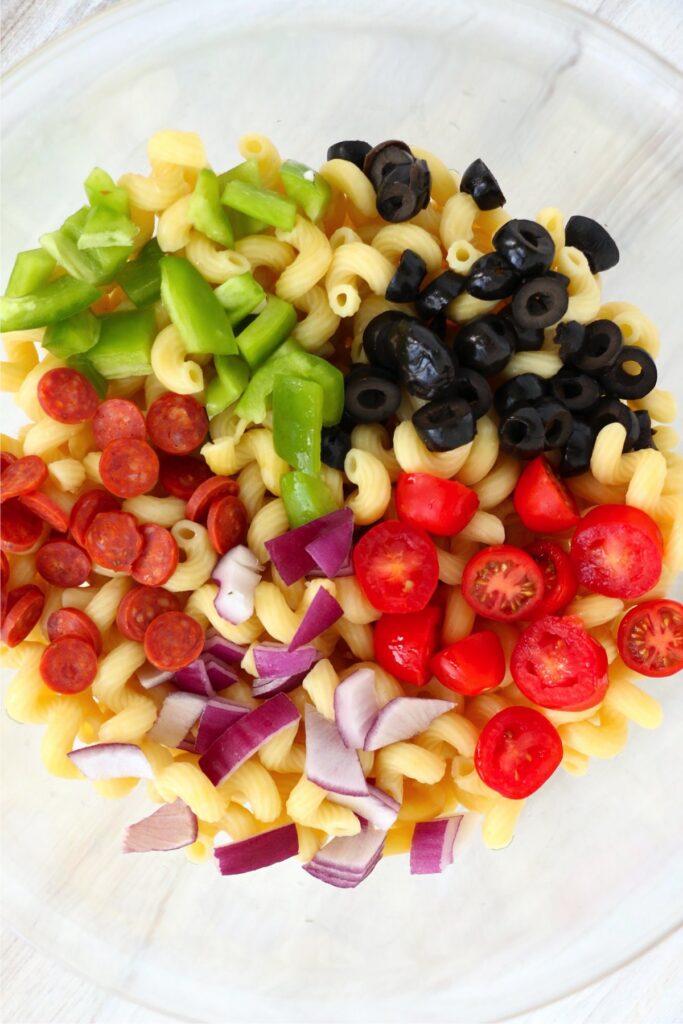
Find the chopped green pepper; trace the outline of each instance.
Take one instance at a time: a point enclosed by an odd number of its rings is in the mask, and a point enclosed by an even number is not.
[[[116,313],[101,318],[101,327],[98,343],[83,356],[104,378],[111,379],[146,375],[151,372],[151,346],[157,331],[156,320],[152,310],[136,310]]]
[[[40,237],[41,245],[71,276],[92,284],[100,284],[109,282],[132,250],[132,246],[113,246],[82,251],[78,247],[78,240],[83,230],[90,211],[88,207],[83,207],[67,219],[59,230],[45,234]]]
[[[77,370],[90,381],[102,400],[106,397],[108,386],[108,382],[102,375],[88,360],[87,354],[75,354],[67,358],[67,364],[71,367]]]
[[[8,283],[5,293],[7,297],[19,297],[27,295],[47,283],[56,265],[54,260],[43,248],[18,252]]]
[[[221,195],[228,181],[241,181],[257,187],[261,185],[261,178],[257,160],[254,158],[250,158],[218,176],[219,187]],[[251,235],[261,233],[268,225],[261,221],[232,209],[229,214],[235,238],[239,239]]]
[[[101,321],[87,309],[66,319],[48,326],[42,341],[42,346],[53,355],[62,359],[88,351],[97,343],[100,333]]]
[[[190,200],[189,211],[189,220],[196,229],[217,243],[230,249],[234,243],[233,230],[227,213],[221,203],[218,179],[215,173],[208,169],[202,169],[199,173],[193,194]]]
[[[297,527],[336,510],[337,506],[331,492],[323,480],[318,476],[313,476],[302,471],[294,470],[282,476],[280,481],[282,497],[291,527]]]
[[[141,250],[137,256],[123,265],[118,272],[116,278],[117,282],[132,302],[140,308],[158,300],[160,296],[161,280],[160,262],[164,255],[158,244],[156,238],[152,238]]]
[[[128,216],[120,211],[106,205],[100,205],[91,207],[77,241],[78,250],[87,250],[117,246],[130,247],[139,233],[139,229]]]
[[[44,326],[66,318],[86,308],[101,297],[99,290],[87,283],[65,275],[38,288],[30,294],[18,297],[0,297],[0,330],[5,331],[25,330]]]
[[[244,182],[234,180],[228,182],[223,192],[221,200],[223,204],[233,209],[264,222],[269,225],[286,230],[291,230],[294,226],[296,218],[296,204],[290,199],[276,192],[254,186]]]
[[[266,300],[266,308],[239,333],[236,340],[240,352],[252,370],[261,365],[279,346],[287,338],[297,321],[296,311],[292,305],[275,296],[269,295]]]
[[[280,175],[287,195],[297,203],[312,221],[317,221],[324,215],[330,204],[332,192],[329,184],[322,176],[306,165],[293,160],[287,160],[280,166]]]
[[[215,416],[237,400],[246,387],[249,377],[249,370],[247,364],[238,356],[216,356],[214,360],[217,376],[210,381],[206,391],[206,409],[209,417]]]
[[[84,181],[86,195],[92,207],[104,206],[127,215],[129,211],[128,195],[124,189],[117,186],[109,174],[101,168],[95,167]]]
[[[324,395],[320,385],[312,381],[276,373],[273,391],[273,441],[276,452],[291,466],[308,473],[319,473],[321,464],[321,438]]]
[[[267,401],[272,393],[275,377],[279,373],[314,381],[320,385],[324,393],[323,416],[323,425],[330,426],[338,423],[342,416],[344,399],[344,378],[340,371],[326,360],[305,351],[291,338],[286,340],[254,374],[237,407],[237,414],[243,418],[256,423],[263,422],[267,414]]]
[[[237,354],[237,347],[229,320],[210,286],[193,265],[183,258],[167,255],[161,261],[161,295],[163,304],[180,334],[188,352],[209,352],[214,354],[231,355]]]
[[[249,271],[243,274],[229,278],[215,289],[214,294],[225,310],[229,321],[234,326],[255,310],[258,305],[265,299],[266,292]]]

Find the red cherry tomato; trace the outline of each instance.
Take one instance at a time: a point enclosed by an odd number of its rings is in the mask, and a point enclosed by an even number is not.
[[[436,549],[426,533],[409,525],[395,521],[387,521],[374,526],[360,539],[353,552],[354,569],[363,591],[370,602],[378,611],[401,614],[419,611],[425,608],[437,588],[439,571]]]
[[[479,499],[475,492],[457,481],[438,478],[426,473],[403,473],[399,476],[396,489],[396,509],[400,520],[414,526],[440,536],[450,536],[458,533],[470,522],[479,505]]]
[[[660,529],[651,517],[639,509],[624,505],[605,505],[593,508],[582,519],[574,534],[571,545],[571,557],[577,570],[580,583],[592,591],[618,598],[638,598],[655,586],[661,576],[663,543]]]
[[[513,497],[514,507],[522,522],[528,529],[541,533],[559,533],[567,530],[578,524],[580,517],[579,510],[575,499],[571,493],[555,475],[542,455],[530,462],[523,471],[517,483]]]
[[[487,722],[478,739],[474,759],[477,772],[486,785],[505,797],[511,799],[523,799],[535,792],[553,773],[560,764],[563,754],[562,742],[556,729],[542,714],[534,709],[520,706],[511,706],[500,711]]]
[[[495,688],[500,685],[505,675],[506,664],[504,651],[498,636],[490,630],[482,630],[449,645],[432,658],[431,669],[441,683],[456,692],[466,695],[476,695]]]
[[[501,621],[513,621],[529,617],[542,600],[544,589],[542,573],[535,561],[526,551],[511,545],[498,545],[482,549],[470,559],[465,568],[462,581],[462,593],[468,603],[481,617]]]
[[[559,612],[569,604],[576,594],[578,587],[578,578],[573,564],[569,556],[554,542],[547,540],[540,540],[529,546],[526,550],[540,567],[544,581],[544,593],[541,601],[534,611],[533,617],[537,618]]]
[[[441,616],[439,609],[432,607],[428,607],[414,614],[392,614],[384,615],[375,623],[374,636],[375,657],[378,664],[400,680],[422,686],[429,680],[429,665],[437,643],[437,631]]]
[[[515,683],[527,698],[542,707],[575,711],[593,707],[602,701],[608,686],[608,663],[605,649],[587,631],[581,620],[573,616],[546,616],[524,629],[511,656],[511,670]]]
[[[683,668],[683,604],[673,600],[657,600],[645,602],[630,609],[620,622],[617,640],[619,652],[623,661],[628,667],[645,676],[660,677],[672,675]]]

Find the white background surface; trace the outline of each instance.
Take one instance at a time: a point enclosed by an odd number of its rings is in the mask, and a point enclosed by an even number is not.
[[[164,1020],[159,1015],[101,991],[52,962],[8,930],[1,935],[2,969],[0,995],[0,1019],[8,1024],[38,1024],[43,1022],[115,1024],[140,1024]],[[576,994],[545,1009],[515,1018],[515,1024],[681,1024],[683,1017],[683,933],[676,934],[632,964]],[[111,5],[114,0],[2,0],[2,65],[3,71],[47,40],[84,18]],[[569,0],[576,7],[593,13],[649,46],[678,67],[683,67],[683,0]],[[459,1018],[454,1006],[452,1024],[469,1024]]]

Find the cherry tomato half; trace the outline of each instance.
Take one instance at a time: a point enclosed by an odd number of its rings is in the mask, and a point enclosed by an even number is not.
[[[374,634],[375,657],[378,664],[400,680],[422,686],[429,680],[429,665],[437,643],[437,633],[441,615],[438,608],[428,607],[414,614],[385,614],[375,623]]]
[[[570,529],[579,522],[580,516],[576,500],[570,492],[556,476],[543,456],[539,456],[530,462],[523,471],[517,483],[513,497],[514,507],[522,522],[528,529],[541,533],[559,533]]]
[[[560,764],[563,754],[562,742],[556,729],[542,714],[534,709],[521,706],[511,706],[500,711],[489,720],[480,734],[475,750],[474,760],[477,772],[486,785],[509,799],[523,799],[535,792],[550,777]]]
[[[576,711],[593,707],[602,701],[608,686],[608,663],[605,649],[588,632],[579,618],[572,616],[546,616],[526,628],[522,633],[513,651],[511,659],[511,671],[515,682],[523,694],[537,705],[548,708]]]
[[[557,613],[564,609],[575,596],[578,588],[578,577],[572,561],[565,551],[552,541],[546,540],[539,540],[526,549],[540,568],[544,578],[544,593],[541,601],[534,611],[534,618]]]
[[[396,490],[396,509],[400,520],[439,536],[451,536],[461,531],[470,521],[478,508],[479,500],[475,492],[457,481],[438,478],[426,473],[402,473],[398,478]]]
[[[436,550],[431,540],[424,531],[397,521],[386,521],[372,527],[358,542],[353,553],[354,568],[362,589],[371,604],[379,611],[400,614],[419,611],[425,608],[437,587],[439,570]]]
[[[500,640],[496,634],[489,630],[482,630],[449,645],[432,658],[431,665],[432,672],[442,684],[456,692],[466,695],[476,695],[495,688],[500,685],[505,675],[506,664],[504,651]]]
[[[635,606],[629,610],[620,623],[617,640],[619,652],[624,663],[630,668],[646,676],[661,677],[672,675],[683,668],[683,604],[673,600],[654,600]]]
[[[465,568],[462,581],[462,593],[468,603],[482,617],[500,621],[513,621],[524,618],[528,618],[541,601],[544,591],[543,576],[537,564],[527,552],[511,545],[498,545],[482,549],[471,558]]]
[[[574,534],[571,545],[571,557],[577,570],[580,583],[592,591],[616,598],[635,598],[643,595],[657,583],[661,575],[663,542],[659,528],[651,517],[639,509],[624,505],[603,505],[591,509],[582,519]]]

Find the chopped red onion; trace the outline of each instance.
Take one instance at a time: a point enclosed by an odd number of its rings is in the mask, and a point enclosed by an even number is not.
[[[285,694],[280,693],[248,713],[219,736],[201,757],[199,763],[200,767],[214,785],[218,785],[226,779],[257,751],[267,741],[300,719],[300,715],[296,707]]]
[[[234,669],[212,654],[203,653],[199,659],[205,664],[208,677],[211,684],[214,690],[219,690],[224,689],[232,685],[238,681],[238,676]]]
[[[349,561],[353,537],[354,520],[352,510],[345,508],[331,515],[335,517],[334,526],[329,525],[306,545],[306,551],[317,565],[328,578],[335,578]]]
[[[343,509],[321,517],[265,542],[265,546],[280,576],[288,586],[306,575],[317,566],[317,562],[307,550],[307,546],[316,540],[320,535],[330,531],[348,531],[347,524],[350,516],[351,524],[354,518],[348,509]]]
[[[216,697],[208,701],[201,715],[193,752],[200,754],[204,754],[218,737],[248,713],[250,709],[247,707],[220,697]]]
[[[223,637],[215,631],[210,631],[206,637],[203,652],[206,655],[212,655],[227,664],[240,665],[248,649]]]
[[[328,798],[333,802],[349,808],[363,820],[378,829],[387,830],[393,825],[397,818],[400,808],[400,804],[388,794],[368,783],[368,794],[364,796],[347,796],[329,791]]]
[[[221,875],[231,875],[255,871],[298,855],[298,836],[295,824],[289,824],[284,826],[263,832],[243,840],[221,846],[215,847],[214,854],[218,862]]]
[[[178,799],[173,802],[162,806],[147,817],[127,827],[124,837],[123,853],[136,853],[156,851],[170,851],[187,846],[195,842],[198,834],[197,817],[183,801]]]
[[[354,749],[362,749],[369,731],[377,715],[379,708],[375,691],[375,674],[373,670],[365,668],[356,670],[344,679],[337,687],[334,694],[334,703],[335,719],[340,735],[347,746]]]
[[[140,778],[153,779],[153,774],[151,765],[140,747],[129,743],[100,743],[73,750],[67,755],[87,779],[101,781],[120,778]]]
[[[425,874],[440,873],[453,862],[454,843],[464,815],[460,814],[448,818],[416,823],[410,850],[410,874]]]
[[[215,691],[210,679],[206,663],[199,657],[187,666],[177,671],[174,676],[175,685],[180,690],[210,698],[215,696]]]
[[[309,780],[329,792],[359,797],[368,795],[368,786],[357,753],[345,745],[334,722],[328,720],[316,710],[312,704],[307,704],[305,708],[306,751],[305,762],[305,774]]]
[[[289,650],[293,651],[299,647],[309,643],[330,627],[343,616],[343,610],[336,600],[321,586],[316,593],[293,637],[289,645]]]
[[[146,689],[150,689],[154,687],[170,680],[173,678],[173,673],[159,669],[147,661],[137,672],[137,677],[142,687]]]
[[[188,692],[175,692],[166,697],[161,707],[156,721],[149,732],[148,737],[152,740],[170,747],[178,747],[192,727],[201,715],[209,698]]]
[[[312,876],[322,881],[339,888],[354,888],[367,878],[381,858],[386,836],[386,832],[380,830],[368,829],[350,837],[336,837],[323,847],[303,868]]]
[[[367,735],[364,746],[365,750],[375,750],[393,743],[412,738],[427,729],[434,719],[447,712],[455,706],[453,702],[437,699],[425,698],[399,697],[388,702],[378,713]]]
[[[254,697],[260,699],[274,695],[278,693],[286,693],[296,688],[303,680],[307,673],[300,673],[292,676],[287,676],[255,679],[252,686],[252,693]]]
[[[233,624],[243,623],[254,614],[254,592],[261,579],[263,568],[254,554],[245,545],[238,545],[227,552],[217,563],[211,576],[220,586],[214,602],[217,611],[220,616]]]
[[[351,557],[349,557],[336,573],[334,578],[347,577],[353,575],[355,571]],[[317,565],[306,574],[309,579],[322,578],[328,578],[326,572],[325,574]]]
[[[270,678],[278,676],[289,676],[302,673],[307,673],[315,662],[320,658],[320,652],[312,646],[303,646],[294,651],[290,651],[285,645],[270,643],[263,643],[254,646],[253,651],[254,663],[259,676]]]

